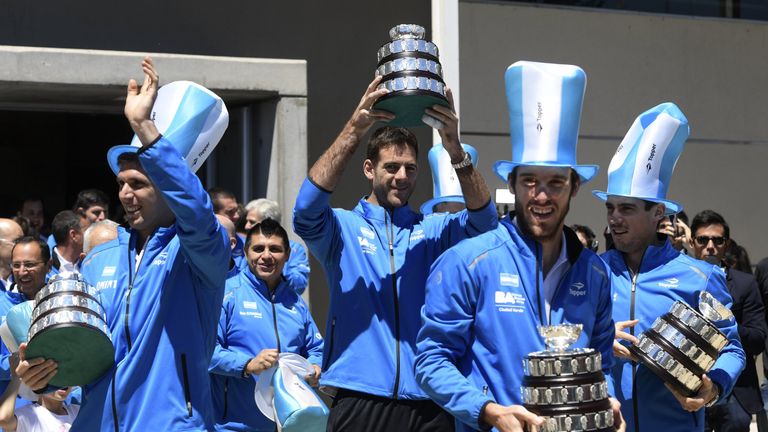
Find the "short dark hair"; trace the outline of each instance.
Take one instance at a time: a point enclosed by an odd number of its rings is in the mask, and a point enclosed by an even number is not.
[[[695,215],[692,221],[691,230],[692,235],[695,236],[696,231],[700,228],[712,225],[719,225],[723,226],[724,232],[724,237],[729,240],[730,236],[730,230],[729,226],[723,217],[723,216],[716,212],[708,209],[709,210],[704,210]]]
[[[391,146],[395,146],[402,147],[407,146],[411,147],[416,157],[418,158],[418,142],[416,137],[410,130],[400,127],[388,126],[384,126],[373,132],[368,142],[366,153],[366,158],[375,164],[378,162],[381,149]]]
[[[58,213],[54,218],[51,225],[52,227],[52,234],[57,244],[65,245],[69,231],[73,229],[77,231],[81,231],[81,219],[79,215],[72,211],[68,210],[65,210]]]
[[[290,246],[287,232],[280,224],[280,223],[271,219],[265,219],[252,227],[247,234],[244,248],[247,252],[250,246],[252,237],[257,234],[261,234],[266,237],[270,237],[274,235],[279,236],[282,240],[283,245],[287,253],[290,253]]]
[[[41,260],[45,263],[49,262],[51,258],[51,253],[47,243],[39,238],[30,236],[25,236],[15,241],[15,243],[12,249],[12,255],[15,250],[16,246],[26,244],[31,244],[33,243],[38,245],[40,250],[40,256]]]
[[[217,213],[223,209],[220,200],[228,198],[237,201],[237,198],[234,193],[226,189],[219,187],[213,187],[208,189],[208,193],[211,199],[213,205],[214,213]]]
[[[133,152],[126,152],[119,155],[117,161],[118,167],[122,167],[123,163],[128,162],[138,164],[140,166],[138,154]]]
[[[647,200],[643,200],[644,204],[644,208],[646,212],[647,211],[652,210],[653,206],[660,204],[660,203],[655,202]]]
[[[110,200],[106,193],[98,189],[93,188],[91,189],[85,189],[80,191],[72,208],[73,211],[77,212],[78,208],[82,208],[85,210],[95,205],[102,205],[109,208]]]

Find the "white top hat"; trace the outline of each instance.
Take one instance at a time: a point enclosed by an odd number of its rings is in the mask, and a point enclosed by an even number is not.
[[[431,148],[428,155],[433,181],[433,198],[423,204],[420,208],[421,213],[425,215],[433,213],[436,205],[441,203],[452,202],[465,203],[462,190],[456,173],[452,166],[449,155],[441,143],[439,143]],[[466,153],[470,155],[473,165],[477,165],[478,155],[477,150],[470,145],[461,143],[461,145]]]
[[[506,182],[514,168],[521,165],[565,167],[571,168],[578,173],[583,183],[589,181],[600,168],[596,165],[577,165],[576,160],[576,150],[582,105],[586,84],[586,74],[579,66],[520,61],[510,65],[505,74],[506,91],[510,122],[512,153],[512,161],[497,161],[494,165],[494,169],[498,176]]]
[[[610,194],[665,204],[667,215],[682,212],[682,207],[679,203],[666,199],[668,188],[674,168],[690,132],[687,118],[674,103],[663,103],[639,115],[635,120],[619,146],[609,165],[607,191],[592,191],[594,195],[605,202]]]
[[[216,146],[226,130],[228,123],[228,113],[225,105],[219,96],[201,85],[187,81],[176,81],[160,87],[151,115],[159,132],[172,143],[188,163],[193,172],[201,166]],[[118,158],[125,153],[136,153],[142,145],[137,136],[134,136],[130,145],[115,146],[110,149],[107,156],[110,167],[115,174],[119,173]]]

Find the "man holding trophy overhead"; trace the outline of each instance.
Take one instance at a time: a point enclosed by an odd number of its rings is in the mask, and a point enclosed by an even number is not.
[[[687,119],[675,104],[663,103],[639,115],[618,148],[609,166],[607,192],[593,191],[594,195],[605,202],[608,223],[615,247],[602,255],[610,269],[613,298],[613,318],[618,322],[614,351],[618,359],[613,371],[617,394],[629,432],[681,432],[704,431],[704,409],[729,394],[745,363],[745,355],[739,340],[735,319],[725,319],[715,322],[724,346],[719,354],[707,349],[707,342],[676,318],[670,318],[676,325],[672,327],[659,318],[678,300],[703,311],[699,298],[702,292],[729,307],[732,301],[725,284],[725,275],[720,268],[680,253],[673,247],[666,236],[657,234],[658,222],[666,215],[672,215],[682,210],[682,206],[666,197],[673,170],[690,132]],[[684,392],[676,382],[683,377],[699,385]],[[655,336],[655,342],[638,343],[644,332]],[[706,374],[690,373],[688,369],[699,369],[701,365],[712,367]],[[703,320],[698,320],[688,313],[701,329],[708,326]],[[680,342],[668,344],[670,338]],[[660,352],[655,344],[666,348]],[[644,360],[639,364],[636,354]],[[663,381],[657,374],[668,377]],[[686,348],[680,352],[676,348]]]
[[[616,399],[607,399],[613,392],[609,371],[613,365],[612,349],[614,326],[611,316],[610,283],[604,263],[591,251],[584,248],[575,233],[563,224],[571,201],[581,186],[597,173],[598,166],[576,164],[576,145],[586,78],[584,71],[575,66],[525,62],[517,62],[508,68],[505,76],[512,137],[513,161],[497,161],[493,168],[515,195],[515,219],[502,222],[497,229],[463,242],[444,253],[432,267],[427,283],[425,305],[422,311],[423,325],[417,340],[416,376],[419,383],[431,398],[457,418],[457,430],[486,429],[521,432],[527,427],[547,427],[551,421],[526,409],[521,392],[524,375],[522,359],[530,353],[546,348],[538,332],[546,325],[569,324],[582,329],[575,339],[575,347],[593,355],[587,363],[575,363],[571,370],[582,369],[607,378],[601,400],[603,411],[590,417],[577,413],[566,422],[582,421],[603,431],[622,425]],[[599,398],[575,384],[573,394],[566,395],[569,402],[591,402]]]
[[[385,126],[375,130],[368,141],[363,171],[371,186],[370,195],[363,197],[353,210],[335,209],[330,206],[331,195],[342,180],[343,171],[364,137],[377,121],[390,121],[396,118],[392,113],[374,108],[376,101],[397,91],[380,85],[387,80],[381,74],[370,83],[353,114],[333,143],[313,165],[299,192],[294,210],[294,230],[306,243],[313,254],[323,265],[330,292],[330,306],[326,332],[321,385],[337,389],[328,424],[328,431],[444,431],[453,429],[453,420],[422,391],[414,378],[415,340],[421,324],[420,311],[424,301],[424,285],[430,265],[443,251],[463,239],[496,228],[497,217],[487,186],[460,145],[457,116],[452,107],[435,104],[419,113],[418,118],[426,114],[437,127],[455,169],[465,198],[467,209],[452,215],[440,214],[426,218],[410,209],[408,202],[416,184],[418,146],[414,133],[402,127]],[[426,45],[410,42],[389,46],[387,53],[409,48],[417,49]]]

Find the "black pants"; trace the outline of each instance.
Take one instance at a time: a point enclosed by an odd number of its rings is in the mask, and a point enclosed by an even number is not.
[[[327,432],[454,432],[454,418],[431,400],[395,400],[343,389],[339,389],[331,408],[327,428]]]

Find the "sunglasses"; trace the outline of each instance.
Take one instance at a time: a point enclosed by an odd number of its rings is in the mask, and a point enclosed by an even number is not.
[[[700,246],[706,246],[711,240],[715,246],[722,246],[727,238],[720,236],[713,237],[705,236],[696,236],[695,239],[696,243]]]

